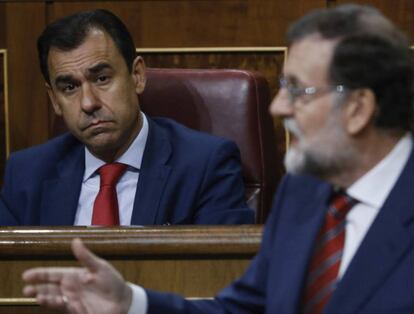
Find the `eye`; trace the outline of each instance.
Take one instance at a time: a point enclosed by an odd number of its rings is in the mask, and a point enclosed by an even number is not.
[[[98,84],[99,83],[100,84],[105,83],[109,81],[109,76],[105,75],[102,75],[98,76],[96,80]]]
[[[72,84],[71,83],[64,85],[62,88],[63,92],[68,93],[72,91],[76,88],[75,84]]]

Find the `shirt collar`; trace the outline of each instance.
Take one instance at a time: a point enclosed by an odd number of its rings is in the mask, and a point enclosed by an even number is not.
[[[380,209],[394,186],[409,158],[413,146],[411,133],[407,133],[395,146],[388,155],[369,171],[347,189],[347,194],[361,202],[377,209]]]
[[[142,128],[125,153],[119,157],[116,161],[117,162],[125,164],[139,171],[142,161],[149,130],[148,121],[144,113],[141,112],[141,115],[143,122]],[[106,163],[96,157],[85,147],[85,170],[83,179],[83,183],[96,173],[96,170]]]

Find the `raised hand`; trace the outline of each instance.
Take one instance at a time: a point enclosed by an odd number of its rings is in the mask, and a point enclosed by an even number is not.
[[[131,290],[122,277],[109,263],[95,255],[85,247],[80,239],[74,239],[72,242],[72,251],[83,267],[54,267],[35,268],[27,270],[23,273],[22,277],[26,284],[23,291],[24,295],[30,297],[35,297],[38,303],[44,306],[64,311],[71,314],[116,314],[127,313],[131,302],[132,294]]]

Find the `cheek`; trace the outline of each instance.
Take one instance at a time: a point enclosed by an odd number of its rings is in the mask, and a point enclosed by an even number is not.
[[[61,114],[65,122],[69,129],[76,131],[76,128],[78,128],[78,124],[81,118],[80,115],[80,111],[79,107],[75,101],[73,101],[69,103],[61,103],[60,106]]]
[[[136,94],[132,95],[128,95],[124,94],[122,98],[114,98],[111,103],[111,109],[113,116],[117,117],[116,119],[122,124],[129,124],[137,119],[139,111],[139,107],[137,98]]]
[[[126,82],[125,85],[115,86],[109,90],[104,92],[101,96],[104,103],[110,104],[114,108],[118,107],[120,109],[125,110],[125,107],[128,107],[128,104],[137,103],[138,105],[138,97],[134,90]]]
[[[66,123],[73,123],[72,121],[74,120],[75,112],[74,114],[73,109],[70,108],[70,106],[61,105],[60,108],[61,115]]]
[[[321,110],[318,112],[316,108],[302,108],[305,109],[314,109],[312,110],[307,110],[302,112],[298,112],[295,117],[296,123],[302,134],[305,138],[312,137],[315,135],[320,135],[321,132],[324,132],[324,128],[329,119],[329,115]]]
[[[312,135],[315,131],[317,129],[317,125],[315,125],[313,121],[307,118],[302,118],[298,117],[295,119],[298,130],[301,136],[300,137],[305,139]]]

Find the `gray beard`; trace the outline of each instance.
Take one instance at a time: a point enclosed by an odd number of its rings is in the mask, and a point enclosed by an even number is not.
[[[323,179],[329,178],[335,176],[337,176],[345,171],[352,162],[353,158],[352,150],[339,153],[337,152],[332,155],[325,155],[320,153],[310,152],[303,152],[302,150],[295,148],[290,148],[285,155],[284,162],[287,173],[303,175],[305,174],[314,176]]]

